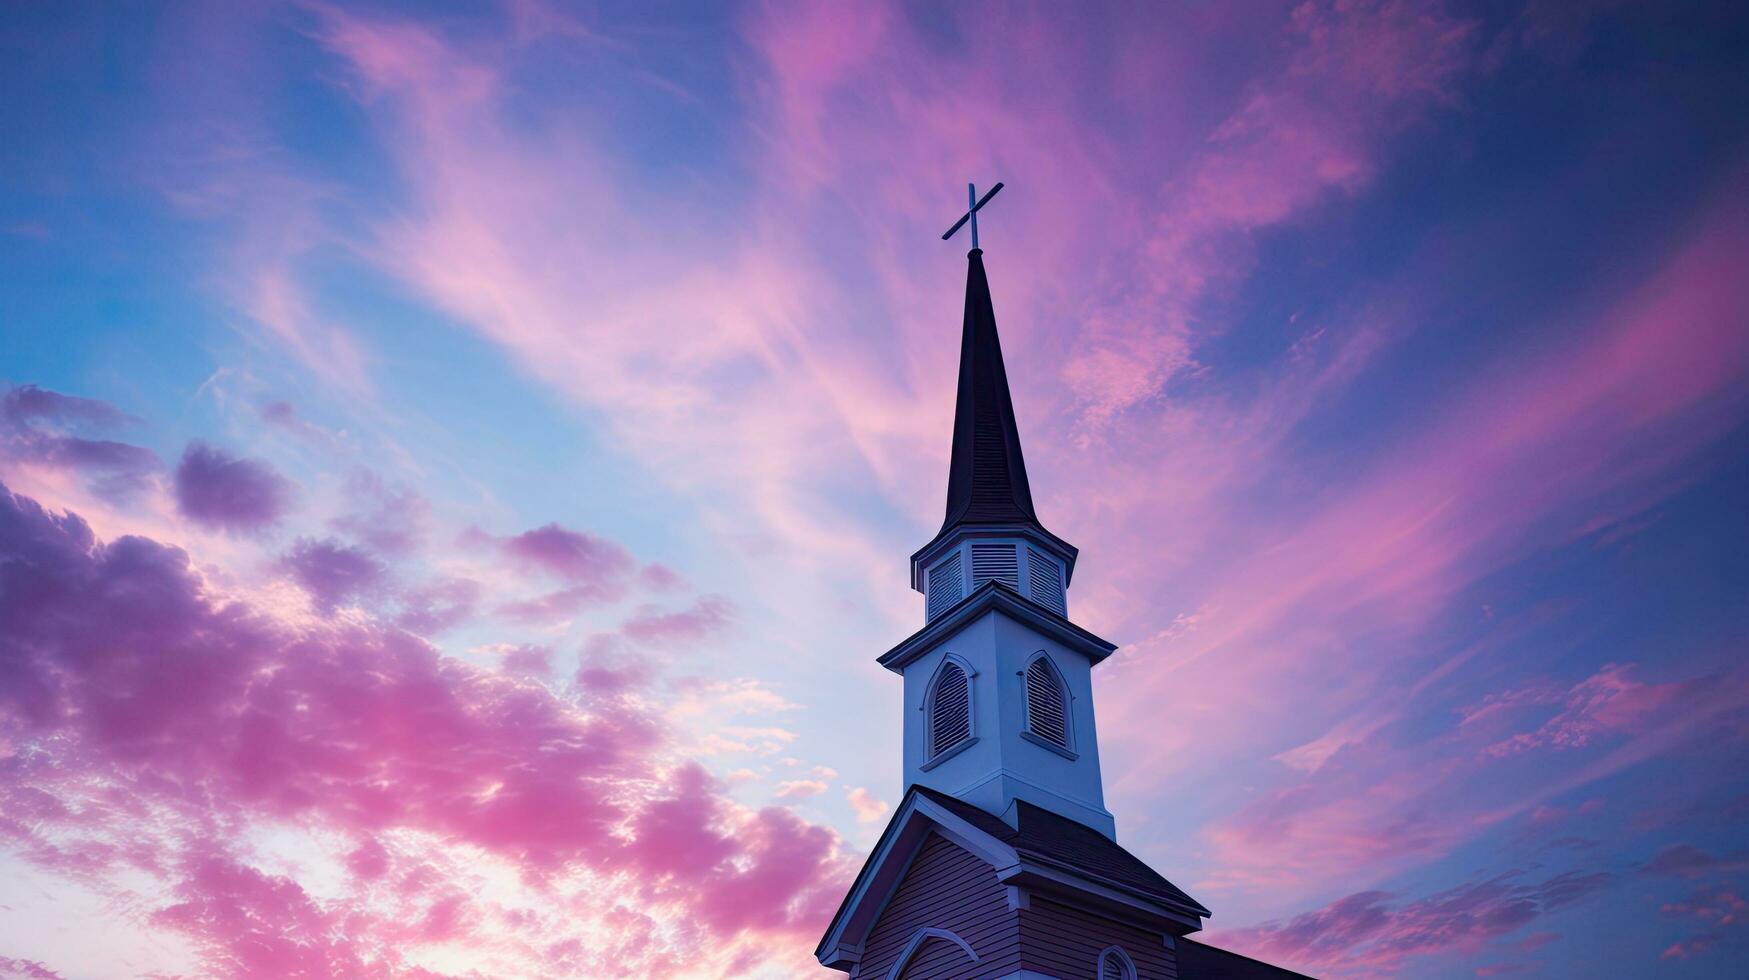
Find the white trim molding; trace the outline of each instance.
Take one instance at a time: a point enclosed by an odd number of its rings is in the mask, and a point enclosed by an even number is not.
[[[936,667],[924,689],[921,703],[917,708],[924,714],[923,739],[924,759],[919,768],[927,770],[975,744],[978,738],[976,691],[975,679],[979,672],[967,659],[953,652],[946,652]],[[943,675],[950,665],[959,669],[964,679],[966,703],[966,730],[964,738],[939,751],[935,748],[936,734],[935,701]]]
[[[926,941],[933,938],[949,941],[957,945],[975,963],[979,961],[979,957],[970,945],[962,938],[952,931],[932,927],[925,927],[917,930],[886,976],[886,980],[898,980],[902,972]]]
[[[1105,969],[1109,957],[1115,956],[1119,962],[1123,975],[1119,980],[1136,980],[1138,975],[1134,962],[1120,946],[1114,944],[1101,951],[1096,960],[1097,977],[1101,980],[1106,980]]]

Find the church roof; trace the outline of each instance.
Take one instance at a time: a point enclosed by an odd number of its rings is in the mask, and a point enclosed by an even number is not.
[[[908,789],[838,909],[815,951],[818,959],[829,968],[847,970],[860,954],[861,944],[904,875],[913,854],[931,832],[939,832],[995,869],[998,882],[1028,889],[1039,888],[1070,902],[1126,915],[1142,915],[1162,929],[1178,935],[1198,929],[1208,910],[1123,848],[1089,827],[1018,800],[1017,826],[958,798],[914,784]]]
[[[1306,975],[1184,937],[1179,937],[1176,942],[1177,959],[1181,976],[1198,980],[1311,980]]]
[[[1010,827],[1005,821],[970,803],[925,787],[915,786],[914,791],[931,799],[1013,848],[1020,854],[1086,876],[1102,879],[1166,904],[1183,907],[1206,917],[1210,911],[1112,839],[1076,821],[1018,799],[1018,827]]]

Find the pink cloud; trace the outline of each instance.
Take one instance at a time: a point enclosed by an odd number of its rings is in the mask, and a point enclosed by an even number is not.
[[[62,975],[37,961],[0,956],[0,980],[62,980]]]
[[[101,543],[78,517],[51,515],[27,498],[0,495],[0,605],[13,651],[0,663],[0,732],[10,744],[33,739],[44,751],[9,758],[6,813],[33,812],[32,823],[0,822],[18,853],[46,868],[89,875],[129,866],[165,881],[176,895],[153,919],[194,939],[210,971],[237,976],[332,975],[419,976],[403,962],[393,922],[335,900],[313,898],[297,880],[255,867],[244,854],[186,843],[216,826],[244,827],[255,821],[299,821],[361,840],[346,863],[362,879],[381,879],[394,865],[379,842],[383,834],[416,833],[508,860],[528,875],[627,874],[648,900],[689,905],[705,928],[726,941],[746,931],[790,935],[812,928],[842,880],[835,836],[779,810],[739,812],[696,765],[668,766],[658,721],[630,698],[589,694],[579,704],[503,675],[451,661],[407,634],[360,625],[294,632],[244,604],[211,601],[183,552],[137,536]],[[408,943],[451,941],[475,913],[433,893]]]
[[[1660,958],[1668,960],[1689,959],[1711,951],[1720,945],[1729,933],[1739,931],[1744,922],[1749,921],[1745,916],[1749,909],[1749,902],[1732,890],[1720,887],[1706,887],[1698,890],[1687,900],[1664,905],[1660,911],[1667,917],[1694,920],[1706,925],[1705,929],[1685,939],[1672,944],[1663,951]]]
[[[640,570],[639,577],[642,584],[648,588],[658,592],[672,591],[684,585],[684,578],[672,569],[660,563],[651,563]]]
[[[223,975],[242,977],[332,976],[375,978],[404,976],[385,950],[370,950],[353,931],[358,922],[325,910],[294,880],[265,874],[220,855],[195,857],[185,871],[176,890],[179,901],[154,913],[154,923],[187,935],[196,942],[209,969]]]
[[[774,796],[778,799],[802,799],[821,795],[829,789],[829,785],[821,780],[790,780],[779,783]]]
[[[648,643],[694,643],[720,633],[728,627],[735,615],[734,607],[726,598],[708,595],[698,598],[690,608],[676,612],[663,612],[654,607],[645,607],[621,625],[621,633],[632,640]]]
[[[1556,700],[1562,709],[1533,731],[1519,733],[1487,747],[1485,751],[1493,755],[1509,755],[1539,747],[1581,747],[1590,743],[1600,732],[1617,731],[1634,727],[1648,716],[1660,711],[1689,692],[1679,684],[1647,685],[1632,678],[1630,668],[1610,663],[1563,694],[1535,694],[1528,699],[1533,704]],[[1468,723],[1501,705],[1527,700],[1521,692],[1510,692],[1485,702],[1486,707],[1466,712],[1464,722]]]
[[[870,823],[880,820],[891,808],[886,802],[875,798],[873,794],[863,787],[852,787],[847,794],[847,798],[856,816],[859,823]]]

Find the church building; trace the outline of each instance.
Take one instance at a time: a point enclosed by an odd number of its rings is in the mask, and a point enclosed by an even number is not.
[[[1044,527],[1034,509],[999,342],[988,281],[974,232],[969,264],[945,523],[938,534],[911,557],[911,585],[924,595],[925,625],[877,661],[903,678],[903,798],[815,951],[820,964],[861,980],[993,978],[1004,980],[1244,980],[1301,975],[1187,939],[1201,928],[1210,910],[1119,844],[1115,818],[1104,803],[1092,685],[1094,670],[1116,646],[1070,620],[1067,600],[1078,549]]]

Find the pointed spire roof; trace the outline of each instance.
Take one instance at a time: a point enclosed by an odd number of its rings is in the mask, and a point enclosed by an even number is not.
[[[981,250],[974,247],[968,254],[968,271],[956,410],[944,524],[934,538],[912,556],[912,585],[922,591],[924,566],[964,534],[1020,534],[1033,538],[1064,562],[1065,586],[1071,580],[1078,550],[1043,527],[1034,510]]]
[[[943,534],[961,524],[1037,524],[993,311],[992,299],[980,249],[974,248],[969,255],[958,391]]]

